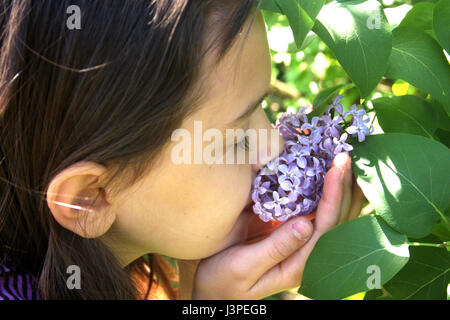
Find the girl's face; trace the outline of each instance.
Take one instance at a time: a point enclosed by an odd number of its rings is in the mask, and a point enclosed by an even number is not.
[[[235,145],[237,141],[226,141],[226,129],[265,129],[269,132],[273,129],[261,107],[254,109],[246,118],[233,122],[269,90],[271,75],[271,61],[263,16],[259,11],[247,38],[244,42],[244,33],[240,35],[223,60],[216,66],[203,69],[209,86],[206,93],[206,98],[197,111],[183,121],[182,128],[190,133],[191,163],[177,164],[173,161],[172,153],[175,146],[180,145],[181,140],[171,141],[168,147],[163,150],[156,164],[143,180],[110,201],[117,218],[105,236],[120,256],[128,263],[149,251],[181,259],[199,259],[212,255],[241,240],[245,234],[246,228],[250,219],[254,214],[244,208],[251,203],[251,186],[257,172],[265,163],[249,164],[248,157],[245,164],[207,164],[204,159],[200,164],[194,164],[194,121],[201,121],[202,133],[211,128],[219,129],[223,134],[224,157],[233,148],[235,155],[243,143]],[[267,146],[258,146],[258,152],[270,154],[270,149],[276,147],[274,154],[278,155],[283,148],[283,140],[278,138],[280,143],[271,145],[269,135]],[[203,151],[212,141],[203,140]],[[248,19],[243,30],[247,30],[252,14]],[[205,66],[212,60],[208,56]]]

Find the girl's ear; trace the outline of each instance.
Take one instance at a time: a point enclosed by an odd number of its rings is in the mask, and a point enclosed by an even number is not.
[[[85,238],[95,238],[100,236],[107,232],[113,223],[116,217],[109,202],[107,200],[107,195],[99,178],[106,172],[106,168],[98,163],[83,161],[75,164],[65,169],[52,179],[47,190],[47,204],[55,220],[63,227]]]

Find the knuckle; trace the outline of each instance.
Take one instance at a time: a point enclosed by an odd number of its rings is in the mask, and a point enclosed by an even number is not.
[[[285,241],[275,241],[270,248],[268,252],[269,257],[275,261],[279,261],[284,259],[286,257],[291,253],[290,245]]]

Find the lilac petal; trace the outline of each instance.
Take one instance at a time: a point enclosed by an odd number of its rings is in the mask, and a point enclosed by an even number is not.
[[[358,140],[359,142],[363,142],[365,139],[365,135],[362,131],[358,131]]]
[[[309,141],[310,143],[309,139],[304,136],[299,136],[298,139],[298,141],[304,145],[309,145]]]
[[[266,202],[262,205],[266,208],[268,209],[272,209],[277,205],[273,202]]]
[[[286,165],[282,164],[283,165],[278,166],[278,170],[283,173],[286,174],[288,171],[288,167]]]
[[[350,151],[353,150],[353,146],[349,145],[351,144],[343,143],[342,145],[344,150],[346,151]]]
[[[299,128],[302,130],[308,129],[312,129],[313,128],[311,124],[307,123],[305,123]]]
[[[329,131],[330,136],[334,137],[338,137],[339,136],[339,132],[335,127],[331,127],[330,126]]]
[[[286,160],[290,163],[294,161],[296,159],[296,155],[294,153],[290,153],[292,154],[288,154],[286,157]]]
[[[278,178],[278,183],[280,184],[289,178],[285,175],[280,175]]]
[[[349,134],[353,134],[352,135],[357,133],[358,132],[358,128],[357,127],[353,125],[353,126],[348,127],[346,130]]]
[[[300,157],[298,158],[297,159],[297,164],[300,168],[304,169],[306,166],[307,162],[305,158],[304,157]]]
[[[343,97],[343,95],[336,95],[334,99],[333,100],[333,104],[337,104]]]
[[[263,208],[262,208],[260,203],[258,202],[257,202],[253,205],[253,209],[254,213],[258,214],[263,212]]]
[[[272,195],[275,202],[278,202],[279,198],[280,198],[278,192],[276,191],[274,191]]]
[[[293,184],[288,180],[286,180],[282,182],[281,181],[280,186],[281,188],[286,191],[291,191],[293,186]]]
[[[257,203],[259,198],[259,195],[258,190],[255,189],[252,193],[251,197],[253,201],[253,202]]]
[[[300,174],[297,176],[292,177],[293,186],[297,186],[300,185]]]
[[[343,106],[340,104],[335,104],[334,107],[336,111],[340,114],[344,113],[343,112]]]
[[[275,208],[275,212],[278,216],[279,215],[282,213],[282,210],[280,206],[278,205],[276,205]]]
[[[293,191],[288,195],[288,197],[291,202],[295,202],[297,200],[298,196],[297,192]]]
[[[320,134],[315,134],[312,138],[312,143],[315,144],[319,143],[321,139],[321,138]]]
[[[271,220],[272,216],[270,213],[264,212],[265,213],[261,213],[259,216],[260,219],[265,222],[269,222]]]

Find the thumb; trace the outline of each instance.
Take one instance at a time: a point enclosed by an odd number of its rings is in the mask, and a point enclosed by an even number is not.
[[[245,261],[246,273],[256,280],[260,278],[265,272],[282,261],[287,258],[304,245],[309,239],[313,231],[313,225],[306,217],[296,217],[286,222],[279,227],[268,237],[261,241],[249,245],[245,245],[240,248],[239,257]]]

